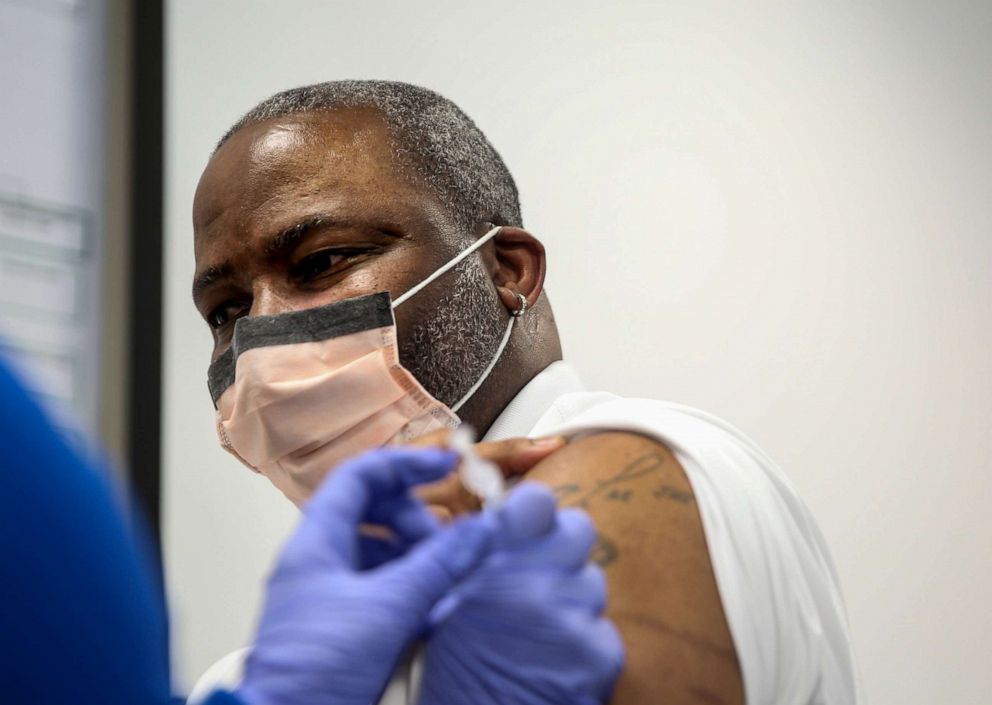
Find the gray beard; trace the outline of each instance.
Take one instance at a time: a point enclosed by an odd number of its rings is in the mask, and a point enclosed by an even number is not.
[[[459,401],[479,378],[495,354],[505,329],[505,314],[478,256],[472,256],[453,270],[456,279],[449,286],[449,293],[438,300],[434,311],[413,327],[400,345],[400,357],[403,364],[435,398],[449,406]]]

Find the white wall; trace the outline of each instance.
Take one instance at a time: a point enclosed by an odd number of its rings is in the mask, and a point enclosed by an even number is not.
[[[430,86],[461,104],[500,149],[521,186],[525,223],[548,245],[551,293],[567,351],[592,386],[691,403],[724,416],[751,434],[788,469],[821,522],[842,575],[866,689],[873,703],[966,705],[989,701],[992,612],[986,599],[992,571],[992,532],[986,512],[992,493],[992,82],[991,11],[979,3],[825,3],[745,9],[751,3],[439,2],[269,2],[172,0],[168,10],[168,121],[165,466],[167,565],[181,685],[249,636],[265,566],[294,513],[277,493],[216,449],[205,377],[210,338],[188,299],[192,268],[190,205],[194,186],[214,141],[240,113],[279,88],[335,78],[391,78]]]

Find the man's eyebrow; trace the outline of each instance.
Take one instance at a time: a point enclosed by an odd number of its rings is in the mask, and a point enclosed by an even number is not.
[[[313,230],[328,228],[345,228],[354,226],[351,222],[321,214],[317,214],[301,220],[271,237],[264,246],[264,252],[267,258],[279,258],[288,254]]]
[[[230,277],[233,272],[232,266],[228,263],[224,263],[220,265],[208,267],[200,274],[195,277],[192,287],[192,298],[196,301],[202,294],[207,289],[220,280]]]

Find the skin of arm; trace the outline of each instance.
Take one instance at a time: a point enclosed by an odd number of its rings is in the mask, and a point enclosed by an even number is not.
[[[537,463],[525,477],[550,485],[562,506],[576,506],[591,514],[600,535],[590,557],[604,569],[608,585],[607,614],[619,628],[627,650],[627,665],[616,686],[610,705],[713,705],[741,705],[744,701],[742,677],[715,580],[699,513],[690,483],[675,457],[663,444],[633,433],[608,432],[577,439]]]

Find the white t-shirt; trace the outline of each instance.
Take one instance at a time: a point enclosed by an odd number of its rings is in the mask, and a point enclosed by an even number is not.
[[[511,402],[492,425],[484,440],[557,434],[573,437],[608,430],[636,432],[656,439],[670,449],[683,468],[694,491],[719,592],[740,665],[747,704],[754,705],[854,705],[859,699],[845,612],[838,581],[826,544],[812,517],[786,476],[764,452],[739,431],[717,418],[691,408],[660,401],[622,398],[606,393],[586,392],[571,366],[557,361],[535,377]],[[194,688],[190,701],[206,696],[214,687],[234,687],[240,680],[246,649],[227,655],[207,671]],[[403,668],[389,685],[380,705],[407,705],[415,700],[408,668]]]

